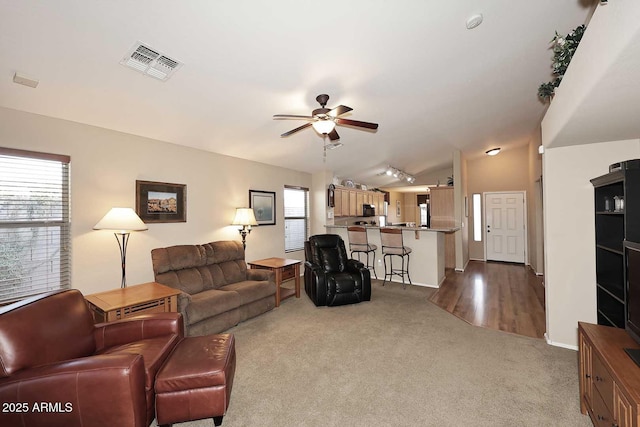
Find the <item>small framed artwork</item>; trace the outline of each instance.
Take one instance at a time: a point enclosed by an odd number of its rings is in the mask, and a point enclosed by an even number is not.
[[[276,225],[275,192],[253,190],[249,190],[249,207],[254,210],[254,214],[258,225]]]
[[[400,217],[401,215],[401,205],[400,200],[396,200],[396,217]]]
[[[159,223],[186,222],[186,185],[136,180],[136,212],[141,219],[146,223]]]

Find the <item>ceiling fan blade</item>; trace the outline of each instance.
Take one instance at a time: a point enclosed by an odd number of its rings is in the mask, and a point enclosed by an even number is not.
[[[329,139],[332,141],[339,140],[340,138],[337,132],[334,127],[334,129],[328,134]]]
[[[347,106],[341,105],[337,107],[336,107],[329,111],[328,115],[334,117],[336,117],[343,114],[353,110],[353,109]]]
[[[371,129],[375,129],[379,128],[377,123],[373,123],[354,120],[341,118],[336,118],[335,121],[337,124],[353,126],[366,128]]]
[[[277,114],[272,117],[275,119],[300,119],[313,120],[316,118],[312,116],[295,115]]]
[[[306,123],[306,124],[287,132],[282,134],[281,137],[285,137],[290,135],[294,133],[304,129],[312,126],[312,123]]]

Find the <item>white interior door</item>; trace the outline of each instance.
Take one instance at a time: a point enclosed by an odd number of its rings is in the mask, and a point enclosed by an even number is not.
[[[499,193],[485,193],[485,226],[486,260],[525,263],[525,238],[526,234],[524,200],[524,192],[507,193],[501,192]]]

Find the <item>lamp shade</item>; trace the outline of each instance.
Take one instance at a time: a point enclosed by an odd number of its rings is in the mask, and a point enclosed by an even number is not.
[[[235,217],[231,225],[245,225],[249,226],[258,225],[257,221],[256,221],[254,212],[252,208],[236,208],[236,212]]]
[[[132,208],[122,208],[114,207],[92,228],[95,230],[112,230],[122,232],[124,233],[134,231],[143,231],[148,229],[147,225],[139,217]]]
[[[319,120],[315,121],[312,125],[315,130],[319,133],[322,134],[328,134],[332,132],[335,127],[335,123],[333,120],[327,119],[325,120]]]

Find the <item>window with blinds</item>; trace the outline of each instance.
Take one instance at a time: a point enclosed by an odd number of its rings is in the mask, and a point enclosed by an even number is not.
[[[304,250],[304,242],[307,240],[309,232],[309,190],[306,188],[285,186],[284,191],[285,241],[285,252]]]
[[[0,303],[6,303],[51,290],[70,288],[70,274],[69,157],[10,149],[0,148]]]

